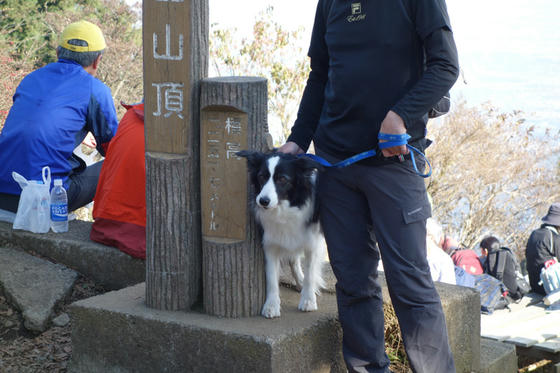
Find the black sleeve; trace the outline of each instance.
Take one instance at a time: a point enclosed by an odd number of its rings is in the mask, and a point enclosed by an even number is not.
[[[553,252],[556,258],[556,259],[560,261],[560,235],[558,235],[552,234],[553,238],[552,243],[554,247],[553,248],[552,247],[550,251]]]
[[[328,52],[324,37],[325,31],[325,7],[328,2],[319,1],[317,7],[308,55],[310,58],[311,70],[303,94],[298,111],[296,120],[291,130],[291,133],[287,140],[295,142],[302,150],[306,151],[310,144],[316,129],[321,114],[324,101],[324,91],[328,76],[328,69],[329,59]]]
[[[406,126],[414,120],[423,116],[432,108],[436,105],[441,98],[448,92],[458,78],[459,70],[457,51],[451,30],[445,26],[430,33],[424,40],[424,47],[426,55],[426,69],[422,77],[412,88],[392,109],[395,112],[404,120]]]
[[[321,113],[324,101],[324,91],[327,78],[327,71],[328,67],[313,63],[315,59],[311,59],[311,69],[298,111],[296,120],[292,128],[288,141],[294,141],[305,152],[308,148],[315,132]]]

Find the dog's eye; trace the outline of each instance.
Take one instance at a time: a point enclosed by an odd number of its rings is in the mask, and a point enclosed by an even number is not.
[[[284,176],[280,176],[277,178],[277,182],[281,184],[285,184],[289,182],[288,178]]]
[[[258,180],[261,185],[265,184],[267,180],[267,175],[261,173],[257,175]]]

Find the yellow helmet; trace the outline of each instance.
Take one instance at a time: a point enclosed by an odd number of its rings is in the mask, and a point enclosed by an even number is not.
[[[69,25],[64,29],[61,37],[60,44],[62,47],[75,52],[91,52],[100,51],[106,48],[106,45],[104,37],[100,28],[92,23],[83,20]],[[68,41],[74,39],[82,40],[87,42],[88,46],[81,46],[69,44]]]

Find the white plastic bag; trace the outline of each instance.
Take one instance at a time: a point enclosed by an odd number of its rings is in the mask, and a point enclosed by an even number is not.
[[[45,166],[42,170],[42,181],[28,180],[16,172],[12,172],[12,176],[22,189],[17,211],[13,226],[13,229],[18,229],[27,230],[36,233],[45,233],[49,231],[50,227],[50,193],[51,175],[49,166]]]

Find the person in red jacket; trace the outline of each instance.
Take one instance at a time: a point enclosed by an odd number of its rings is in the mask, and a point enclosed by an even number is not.
[[[145,186],[146,182],[145,169],[144,103],[131,106],[122,104],[127,110],[120,123],[115,137],[110,142],[100,176],[94,200],[93,216],[94,221],[90,235],[91,240],[107,245],[112,246],[136,258],[146,259],[146,209]]]
[[[454,264],[472,275],[479,275],[483,273],[483,267],[480,258],[474,250],[463,247],[453,238],[446,235],[443,239],[441,245],[442,249],[452,258]]]

